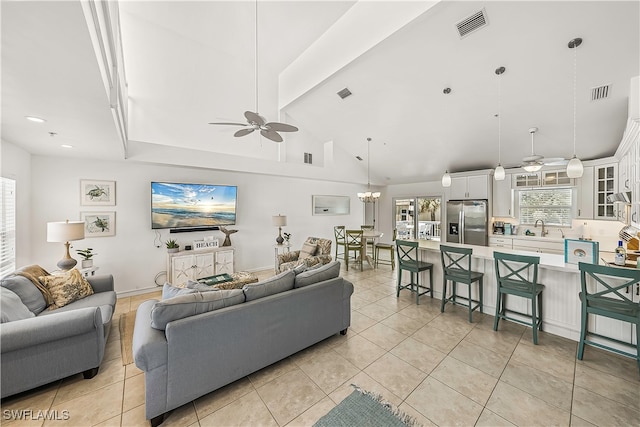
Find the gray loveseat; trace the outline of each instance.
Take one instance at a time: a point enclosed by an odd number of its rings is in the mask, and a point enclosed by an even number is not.
[[[153,427],[163,422],[165,413],[287,357],[339,332],[345,334],[350,324],[350,299],[353,292],[353,284],[339,276],[340,262],[333,262],[315,269],[300,273],[290,270],[267,280],[239,289],[189,293],[160,301],[150,300],[143,302],[137,310],[133,342],[135,365],[144,371],[146,390],[146,417]]]
[[[112,316],[116,305],[113,277],[109,275],[91,277],[87,279],[93,290],[93,294],[54,310],[47,309],[47,303],[43,295],[31,279],[19,274],[13,273],[1,279],[2,293],[2,325],[0,329],[1,369],[1,398],[24,391],[82,372],[87,380],[96,375],[104,354],[106,340],[110,330]]]

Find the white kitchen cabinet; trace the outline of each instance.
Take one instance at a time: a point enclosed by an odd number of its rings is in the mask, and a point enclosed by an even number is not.
[[[508,237],[496,236],[495,235],[489,237],[489,245],[490,247],[494,247],[512,249],[513,245],[513,239]]]
[[[489,175],[475,175],[471,176],[464,176],[452,177],[452,180],[450,190],[450,199],[456,200],[459,199],[489,199]]]
[[[583,176],[577,180],[577,218],[582,219],[593,219],[594,215],[594,198],[595,194],[594,189],[594,166],[584,166]]]
[[[513,238],[513,250],[520,250],[538,253],[555,254],[564,254],[564,241],[560,242],[540,240],[535,239],[523,238]]]
[[[625,154],[624,154],[618,164],[618,185],[619,189],[618,192],[632,191],[632,186],[630,170],[631,164],[632,163],[631,150],[630,150]]]
[[[607,165],[595,166],[594,170],[595,178],[595,204],[594,219],[616,219],[615,207],[613,202],[608,201],[608,196],[617,193],[617,164],[605,164]]]
[[[220,247],[200,250],[196,251],[184,251],[167,254],[167,277],[170,282],[175,285],[181,285],[188,281],[223,273],[233,273],[233,248],[227,247]]]
[[[493,180],[493,184],[492,205],[493,211],[492,215],[495,217],[514,217],[514,204],[513,191],[511,183],[512,178],[510,174],[507,174],[504,180],[499,181]]]
[[[539,187],[542,183],[541,176],[540,172],[526,172],[522,173],[512,174],[513,188],[528,188]]]

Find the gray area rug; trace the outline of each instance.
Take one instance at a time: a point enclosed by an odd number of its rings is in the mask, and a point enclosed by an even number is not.
[[[383,401],[381,396],[370,393],[354,386],[355,390],[346,398],[314,424],[314,427],[352,427],[356,426],[379,427],[390,427],[394,426],[403,427],[417,427],[421,426],[414,419],[398,410],[393,408],[391,404]]]

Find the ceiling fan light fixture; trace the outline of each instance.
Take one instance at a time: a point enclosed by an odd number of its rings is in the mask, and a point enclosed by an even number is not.
[[[539,171],[542,167],[543,165],[539,163],[535,162],[536,163],[532,163],[524,165],[523,168],[526,171],[531,173]]]
[[[441,179],[442,185],[444,187],[450,187],[451,185],[451,176],[448,171],[447,169],[442,177],[442,181]]]

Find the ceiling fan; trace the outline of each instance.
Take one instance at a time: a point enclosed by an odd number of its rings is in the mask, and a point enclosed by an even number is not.
[[[261,135],[270,140],[277,142],[282,142],[284,138],[277,132],[294,132],[299,131],[297,127],[288,124],[276,122],[267,122],[266,119],[258,114],[258,23],[258,0],[255,0],[255,66],[254,70],[255,78],[255,87],[256,91],[255,98],[256,112],[249,111],[245,111],[244,115],[248,123],[220,122],[210,122],[211,125],[223,125],[240,126],[244,127],[234,133],[235,138],[245,136],[259,129]]]
[[[567,160],[563,158],[545,158],[542,156],[535,153],[534,146],[534,137],[535,133],[539,130],[537,127],[532,127],[528,130],[531,135],[531,155],[523,158],[521,166],[524,169],[528,172],[535,172],[539,170],[546,165],[565,165],[567,162]]]

